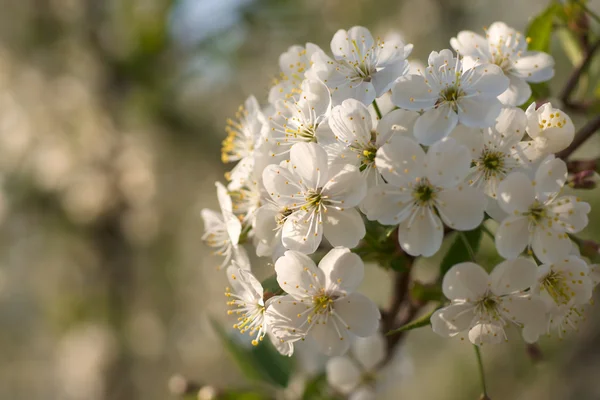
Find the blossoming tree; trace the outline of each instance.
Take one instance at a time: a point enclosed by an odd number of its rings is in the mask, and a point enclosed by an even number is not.
[[[577,236],[588,224],[590,205],[579,198],[577,192],[593,186],[591,167],[569,157],[600,125],[598,116],[586,122],[578,131],[566,111],[586,114],[587,103],[572,100],[572,93],[599,44],[584,43],[584,56],[561,94],[560,109],[550,102],[547,82],[554,76],[554,59],[548,52],[555,21],[572,22],[564,6],[553,3],[522,33],[498,21],[482,32],[461,31],[449,41],[451,48],[431,52],[425,67],[408,60],[413,47],[396,37],[378,38],[359,25],[334,34],[330,52],[313,44],[291,46],[280,58],[282,79],[271,89],[264,105],[251,95],[227,126],[228,137],[223,141],[223,162],[235,162],[225,185],[216,183],[221,211],[202,210],[206,231],[203,240],[216,251],[231,284],[226,291],[234,328],[247,335],[256,352],[239,345],[216,326],[237,359],[259,374],[252,376],[282,390],[289,386],[290,364],[281,360],[300,352],[315,351],[329,357],[325,375],[308,380],[296,398],[371,399],[410,367],[399,349],[407,330],[430,327],[436,334],[474,345],[481,372],[483,399],[494,398],[487,390],[480,349],[486,345],[521,339],[533,347],[542,334],[562,337],[575,328],[586,313],[598,275],[598,246]],[[357,290],[367,272],[364,262],[377,263],[394,277],[390,306],[381,308]],[[417,259],[437,255],[445,241],[450,242],[435,282],[421,283],[410,274]],[[496,265],[485,265],[479,256],[480,241],[489,235],[503,261]],[[252,272],[251,252],[272,262],[272,277],[261,283]],[[232,398],[235,394],[205,386],[205,396]],[[275,398],[277,393],[262,388],[247,398]]]

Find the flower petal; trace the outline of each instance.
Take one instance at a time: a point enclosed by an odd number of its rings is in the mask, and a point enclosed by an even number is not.
[[[352,338],[343,325],[332,316],[327,319],[326,323],[324,319],[322,323],[314,323],[311,327],[309,334],[321,352],[328,356],[339,356],[346,353],[350,345]]]
[[[510,215],[527,212],[535,200],[534,188],[531,180],[522,172],[515,172],[510,174],[499,184],[497,192],[498,196],[498,203],[503,210]]]
[[[490,58],[488,41],[480,35],[471,31],[462,31],[458,33],[457,37],[450,39],[450,44],[456,52],[462,56],[469,56],[477,59],[481,59],[482,62],[487,62]]]
[[[438,93],[433,92],[422,75],[408,75],[399,79],[392,88],[392,101],[396,106],[413,111],[418,111],[427,110],[434,107],[439,95]]]
[[[503,220],[496,232],[495,242],[498,253],[504,258],[509,259],[516,259],[525,249],[529,243],[529,222],[527,217],[519,216],[512,216]]]
[[[566,163],[560,159],[556,158],[544,161],[538,168],[535,175],[535,183],[536,181],[535,189],[537,196],[536,196],[539,201],[543,203],[548,199],[558,194],[566,182],[567,180],[567,170]]]
[[[324,272],[326,284],[325,287],[328,292],[352,292],[356,290],[362,281],[364,274],[364,265],[362,259],[357,255],[345,247],[336,247],[328,252],[319,263],[319,268]]]
[[[384,225],[395,225],[401,222],[410,215],[406,212],[403,213],[414,201],[410,192],[403,193],[391,185],[383,184],[371,188],[362,204],[362,209],[369,220],[374,220]]]
[[[435,312],[430,319],[433,331],[441,336],[448,337],[452,337],[461,332],[468,330],[475,316],[473,304],[468,303],[464,303],[460,304],[454,304],[440,309]]]
[[[365,371],[375,371],[379,364],[383,362],[386,357],[386,339],[379,333],[377,333],[368,337],[360,337],[355,340],[351,346],[352,352],[355,358],[362,366]]]
[[[537,226],[533,234],[531,247],[536,256],[544,263],[548,263],[565,258],[569,253],[572,247],[572,243],[567,234],[559,232],[549,228],[545,228],[541,226]]]
[[[512,71],[513,74],[530,82],[538,83],[550,80],[554,75],[554,60],[552,56],[542,52],[530,51],[523,53],[513,66]]]
[[[489,343],[492,344],[497,344],[505,339],[504,334],[504,330],[502,326],[498,323],[479,323],[470,329],[468,336],[472,344],[479,346]]]
[[[333,308],[336,316],[330,316],[330,319],[334,319],[339,318],[345,325],[347,329],[355,335],[361,337],[367,337],[376,333],[378,329],[381,316],[379,309],[375,303],[367,297],[359,293],[352,293],[347,296],[335,300]]]
[[[442,289],[445,296],[451,300],[455,300],[474,301],[484,295],[488,289],[489,276],[485,270],[480,266],[472,262],[465,262],[454,265],[444,276],[442,284]]]
[[[291,206],[298,202],[298,200],[302,199],[302,188],[299,183],[300,178],[287,169],[278,165],[268,165],[264,170],[262,176],[263,183],[267,192],[273,200],[275,202],[279,205],[286,206]]]
[[[355,99],[348,99],[343,101],[340,105],[334,107],[328,120],[330,127],[337,139],[347,146],[357,146],[361,147],[367,145],[371,139],[371,131],[373,126],[370,114],[366,106]]]
[[[491,281],[491,289],[493,293],[499,296],[511,293],[517,291],[523,291],[531,287],[536,283],[537,271],[537,267],[535,263],[529,259],[521,257],[513,260],[507,260],[497,265],[490,275]]]
[[[463,78],[468,77],[467,81],[465,82],[468,88],[467,90],[480,93],[487,97],[495,97],[503,93],[508,87],[509,81],[501,68],[494,64],[480,64],[464,72]],[[476,101],[480,101],[479,97]]]
[[[399,227],[398,236],[399,243],[404,251],[413,256],[417,256],[422,255],[426,257],[430,257],[440,249],[443,237],[443,226],[438,216],[433,213],[429,208],[423,207],[417,211],[415,216],[405,220]]]
[[[522,78],[511,74],[506,75],[509,79],[509,85],[505,92],[504,92],[498,96],[498,100],[504,105],[511,106],[519,106],[525,103],[530,97],[532,92],[530,87],[528,83]]]
[[[290,295],[299,300],[314,294],[318,294],[320,289],[325,288],[325,275],[308,256],[299,252],[288,250],[284,255],[275,262],[275,270],[280,287]]]
[[[414,124],[419,115],[417,112],[400,109],[396,109],[388,113],[378,122],[376,132],[376,146],[381,147],[395,135],[403,135],[408,136],[413,134]]]
[[[487,203],[486,197],[480,190],[467,186],[459,185],[457,189],[442,190],[437,194],[436,203],[436,207],[442,219],[446,225],[454,229],[463,231],[475,229],[483,220],[485,207]]]
[[[331,358],[327,363],[326,370],[327,381],[331,387],[343,394],[349,394],[354,390],[361,378],[361,373],[356,364],[348,357],[339,356]]]
[[[323,234],[323,228],[321,218],[321,214],[316,212],[308,212],[300,209],[287,217],[282,229],[282,242],[285,247],[291,250],[299,251],[306,254],[311,254],[315,252],[321,242]]]
[[[471,159],[470,153],[468,148],[460,144],[453,138],[446,138],[437,142],[430,147],[425,158],[426,167],[425,170],[426,176],[433,185],[446,188],[452,188],[463,182],[470,171]]]
[[[463,98],[459,100],[458,115],[458,121],[467,126],[477,128],[485,128],[493,126],[502,109],[502,103],[495,97],[489,97],[477,96],[470,98]]]
[[[452,110],[448,104],[444,104],[432,109],[428,110],[416,119],[414,130],[414,135],[418,142],[424,145],[429,146],[449,135],[456,126],[459,119],[458,115]]]
[[[425,153],[419,144],[411,138],[396,135],[392,138],[390,142],[381,147],[377,152],[375,161],[377,168],[387,182],[398,187],[405,186],[407,182],[423,176],[424,172],[424,167]]]
[[[359,212],[353,208],[343,210],[338,210],[330,207],[324,215],[323,227],[325,236],[332,246],[343,246],[353,248],[357,246],[360,240],[364,237],[366,232],[363,220]]]
[[[361,175],[360,171],[357,167],[346,164],[338,172],[328,180],[323,187],[322,194],[326,201],[331,201],[334,207],[349,208],[359,205],[367,194],[367,184],[365,180]],[[335,168],[332,168],[332,173],[335,173]]]
[[[322,186],[327,178],[328,172],[328,159],[327,154],[322,147],[315,143],[297,143],[290,149],[290,160],[292,168],[302,179],[305,185],[312,188],[317,188]]]

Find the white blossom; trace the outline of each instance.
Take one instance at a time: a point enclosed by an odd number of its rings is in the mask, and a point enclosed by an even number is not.
[[[221,211],[220,213],[207,209],[201,210],[201,216],[203,219],[205,232],[201,238],[207,245],[216,249],[213,254],[225,257],[218,268],[220,269],[229,264],[232,259],[237,261],[240,266],[249,269],[249,263],[246,251],[239,243],[242,232],[242,222],[234,215],[232,201],[225,187],[220,183],[216,181],[217,195]]]
[[[266,257],[270,256],[275,260],[284,254],[285,248],[283,245],[281,233],[283,225],[286,219],[292,212],[287,206],[280,207],[271,200],[259,208],[255,215],[253,230],[257,257]]]
[[[324,84],[316,80],[307,79],[302,82],[300,92],[284,100],[278,100],[275,104],[275,113],[268,120],[265,137],[270,147],[272,157],[288,156],[291,146],[297,143],[306,142],[316,142],[319,135],[330,129],[327,123],[331,108],[331,100],[329,90]],[[282,158],[275,158],[277,162]]]
[[[233,308],[228,311],[228,315],[237,315],[237,322],[232,326],[243,334],[247,333],[253,338],[252,345],[257,346],[267,334],[272,342],[281,354],[290,356],[292,348],[291,344],[282,342],[274,337],[271,332],[265,319],[265,312],[276,297],[272,297],[265,301],[264,298],[264,290],[261,284],[250,271],[239,267],[234,261],[231,266],[227,269],[227,273],[231,288],[227,288],[225,294],[228,299],[227,305]]]
[[[375,157],[378,149],[390,140],[393,135],[411,133],[413,124],[419,113],[403,110],[395,110],[388,113],[375,125],[367,107],[355,99],[348,99],[341,104],[333,108],[329,123],[331,131],[331,137],[318,140],[327,151],[331,161],[338,164],[350,164],[359,168],[367,183],[368,188],[384,182],[375,164]]]
[[[538,259],[545,263],[566,257],[570,252],[572,245],[567,233],[576,233],[582,230],[588,223],[589,204],[581,201],[576,196],[558,196],[566,181],[567,175],[567,169],[565,163],[559,159],[549,159],[541,164],[536,172],[534,182],[522,172],[514,172],[501,182],[498,188],[498,204],[509,215],[501,223],[496,233],[496,246],[499,254],[505,258],[517,258],[527,247],[531,248]]]
[[[471,343],[479,346],[485,343],[497,343],[508,339],[506,329],[511,324],[527,329],[530,325],[536,326],[545,319],[545,305],[539,297],[525,291],[531,288],[536,282],[536,264],[527,259],[520,258],[513,260],[507,260],[497,265],[490,275],[480,266],[471,262],[460,263],[452,267],[444,277],[442,285],[444,295],[451,300],[451,304],[435,312],[431,318],[432,329],[441,336],[458,337],[463,341],[467,336]]]
[[[355,339],[350,348],[350,355],[333,357],[328,362],[326,367],[327,379],[330,386],[343,395],[347,395],[349,400],[359,400],[376,399],[377,395],[383,392],[390,386],[409,374],[412,366],[406,356],[401,352],[397,352],[386,362],[387,352],[386,341],[381,332],[368,337]]]
[[[550,80],[554,75],[554,58],[548,54],[536,51],[527,51],[528,39],[521,33],[501,22],[494,22],[486,31],[485,37],[471,31],[460,31],[456,37],[451,39],[450,44],[460,55],[464,56],[464,61],[473,64],[494,64],[501,68],[510,81],[509,87],[498,97],[503,104],[515,106],[521,105],[528,100],[532,93],[528,83],[537,83]]]
[[[346,248],[336,247],[326,254],[317,266],[307,255],[294,251],[286,251],[285,255],[276,261],[275,268],[279,285],[288,294],[274,300],[267,311],[266,317],[269,325],[273,327],[273,334],[282,341],[292,342],[308,336],[312,339],[322,352],[328,355],[340,355],[345,353],[355,337],[366,337],[375,333],[379,325],[380,313],[378,307],[369,299],[363,295],[355,292],[364,275],[364,266],[361,258]]]
[[[526,110],[527,122],[527,133],[532,140],[528,142],[529,146],[525,150],[528,157],[533,160],[538,160],[552,153],[557,153],[566,148],[570,145],[574,138],[575,130],[574,126],[569,116],[559,109],[553,108],[550,103],[545,103],[537,109],[534,101]]]
[[[292,147],[289,162],[284,162],[288,166],[270,165],[263,172],[264,184],[273,201],[282,209],[288,209],[291,213],[285,217],[282,228],[282,242],[286,248],[312,254],[318,247],[324,235],[333,246],[342,246],[355,247],[366,232],[360,213],[354,208],[362,201],[366,192],[366,184],[358,168],[350,165],[329,167],[325,150],[316,143],[298,143]]]
[[[560,338],[570,329],[576,330],[579,323],[583,317],[583,306],[589,303],[595,283],[590,279],[590,269],[585,261],[576,256],[571,255],[563,259],[552,263],[540,265],[537,271],[537,282],[532,288],[533,293],[540,294],[547,307],[547,317],[539,326],[531,326],[527,333],[530,341],[536,340],[542,334],[550,334],[555,330]]]
[[[281,54],[279,58],[280,76],[276,79],[275,84],[270,90],[268,99],[269,103],[274,104],[281,99],[288,99],[299,91],[301,84],[305,77],[305,73],[309,70],[312,64],[311,59],[312,55],[317,52],[322,52],[319,46],[311,43],[306,43],[305,47],[297,45],[289,47],[287,51]]]
[[[427,67],[420,74],[410,75],[400,78],[392,88],[392,101],[399,107],[424,113],[415,121],[414,134],[420,144],[430,145],[449,135],[459,122],[469,127],[486,128],[494,125],[502,106],[497,96],[508,88],[508,80],[498,66],[491,64],[478,65],[471,68],[463,68],[463,62],[447,49],[430,54]]]
[[[254,167],[255,162],[254,157],[254,151],[262,142],[262,133],[265,122],[265,118],[255,97],[251,95],[246,101],[244,106],[240,106],[236,114],[236,120],[228,119],[226,128],[227,136],[222,145],[222,149],[221,158],[224,163],[234,162],[238,162],[231,172],[227,174],[227,178],[234,184],[230,184],[230,189],[237,189],[236,182],[240,181],[240,177],[247,177],[249,173]]]
[[[313,77],[322,81],[330,88],[334,104],[339,104],[350,97],[356,99],[367,105],[390,89],[394,81],[399,77],[407,73],[408,65],[406,59],[412,50],[412,45],[405,45],[400,38],[396,36],[386,40],[373,37],[367,28],[356,26],[347,31],[338,29],[331,42],[331,48],[334,58],[330,58],[322,52],[314,53],[311,60],[313,64],[311,70],[307,73],[307,77]]]
[[[427,154],[412,138],[396,136],[389,142],[379,149],[376,158],[376,164],[387,183],[371,188],[363,204],[368,219],[375,220],[385,225],[399,225],[398,236],[400,245],[404,251],[413,256],[430,256],[436,253],[441,245],[444,233],[442,221],[451,228],[458,230],[472,230],[483,221],[485,202],[485,197],[482,192],[464,182],[469,172],[471,160],[469,150],[451,138],[438,142],[429,148]]]

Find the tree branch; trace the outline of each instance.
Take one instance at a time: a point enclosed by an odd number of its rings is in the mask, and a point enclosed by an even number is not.
[[[565,160],[577,149],[593,135],[597,131],[600,129],[600,116],[598,116],[591,120],[578,131],[573,141],[570,146],[560,152],[556,154],[557,157]]]
[[[585,55],[580,64],[572,73],[566,83],[559,97],[566,107],[577,110],[586,110],[589,106],[589,104],[580,102],[575,102],[570,99],[577,86],[582,75],[588,68],[595,53],[600,47],[600,39],[596,43],[586,50]]]

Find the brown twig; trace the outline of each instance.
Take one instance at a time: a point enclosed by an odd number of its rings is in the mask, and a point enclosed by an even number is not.
[[[572,95],[577,86],[582,75],[588,68],[595,53],[600,47],[600,39],[585,51],[585,55],[578,67],[574,69],[559,96],[566,107],[576,110],[586,111],[589,106],[589,104],[581,102],[574,102],[571,98]]]
[[[600,129],[600,116],[598,116],[591,120],[578,131],[572,143],[565,149],[555,155],[561,159],[565,160],[577,149],[593,135],[597,131]]]

